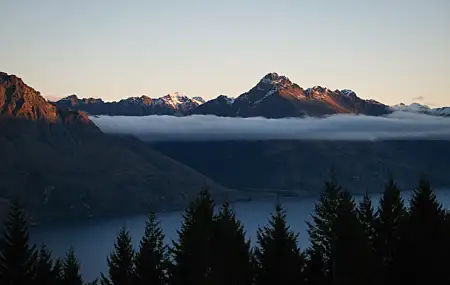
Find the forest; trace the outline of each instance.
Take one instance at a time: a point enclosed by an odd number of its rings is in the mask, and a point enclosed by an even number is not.
[[[32,285],[37,284],[60,285],[66,284],[75,285],[93,284],[112,285],[231,285],[262,285],[295,284],[322,285],[431,284],[435,283],[450,284],[450,275],[448,271],[450,263],[450,213],[440,204],[430,183],[424,178],[420,179],[407,206],[394,179],[390,179],[386,184],[378,206],[374,208],[368,193],[359,202],[332,176],[326,182],[312,214],[312,220],[308,222],[309,248],[300,248],[297,240],[299,234],[292,230],[286,220],[286,210],[280,202],[276,203],[267,225],[259,228],[256,240],[249,242],[245,230],[229,203],[225,202],[217,208],[207,189],[201,190],[184,211],[183,222],[176,239],[169,246],[165,242],[161,225],[154,213],[149,214],[144,233],[137,248],[133,248],[132,240],[126,228],[119,229],[112,252],[106,258],[109,271],[99,274],[98,280],[83,280],[75,251],[71,247],[64,258],[54,258],[46,246],[29,244],[27,219],[18,202],[12,202],[0,241],[0,285]]]

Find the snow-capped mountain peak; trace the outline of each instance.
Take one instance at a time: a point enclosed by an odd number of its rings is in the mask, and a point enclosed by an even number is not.
[[[450,107],[441,107],[443,108],[439,108],[433,109],[436,114],[436,115],[443,116],[450,116]]]
[[[401,111],[405,112],[418,113],[431,115],[438,116],[450,116],[450,107],[432,108],[429,107],[429,106],[417,103],[413,103],[409,105],[405,105],[404,103],[402,103],[389,107],[393,111]]]
[[[391,107],[394,111],[398,111],[415,112],[427,112],[431,110],[431,108],[425,105],[424,105],[417,103],[413,103],[409,105],[405,105],[404,103],[400,103]]]
[[[429,107],[428,106],[417,103],[411,103],[413,104],[409,105],[409,107],[417,110],[428,110],[431,108]]]
[[[276,72],[272,72],[267,74],[248,92],[238,97],[237,100],[241,101],[245,101],[251,104],[257,104],[272,95],[275,94],[282,89],[291,87],[293,84],[286,76],[280,75]]]
[[[292,85],[292,82],[286,76],[280,75],[279,74],[275,72],[271,72],[266,75],[259,81],[258,85],[269,85],[273,86],[280,87],[291,85]]]
[[[167,106],[175,110],[183,110],[192,109],[192,108],[202,104],[205,102],[202,97],[195,97],[191,99],[185,95],[184,95],[179,92],[174,92],[166,95],[160,98],[158,98],[153,100],[154,104],[160,106]]]
[[[196,96],[197,97],[193,97],[192,100],[194,102],[198,104],[199,105],[200,105],[206,102],[202,97]]]
[[[342,95],[351,97],[353,96],[357,96],[355,92],[352,90],[348,89],[344,89],[340,91]]]

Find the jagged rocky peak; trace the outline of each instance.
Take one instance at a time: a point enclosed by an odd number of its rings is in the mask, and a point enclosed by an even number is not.
[[[32,120],[43,120],[51,122],[56,122],[57,120],[56,108],[51,104],[37,91],[24,83],[22,79],[14,75],[9,75],[3,72],[0,72],[0,116],[13,117],[20,117]]]
[[[279,74],[275,72],[272,72],[267,74],[260,80],[259,84],[265,84],[279,86],[285,86],[292,85],[292,83],[290,80],[290,79],[283,75],[279,75]]]
[[[420,109],[429,110],[430,108],[429,106],[418,103],[414,102],[416,103],[413,103],[409,106],[412,108],[416,109]]]
[[[228,104],[233,104],[235,100],[235,98],[229,97],[225,95],[220,95],[215,99],[218,101],[224,102]]]
[[[105,102],[101,99],[99,98],[95,98],[91,97],[90,98],[86,98],[82,100],[84,104],[85,103],[92,104],[104,103]]]
[[[352,90],[348,89],[344,89],[340,91],[341,94],[346,96],[353,97],[357,97],[356,93]]]
[[[118,102],[124,102],[134,104],[151,105],[152,103],[152,99],[149,97],[145,95],[141,95],[140,97],[136,96],[127,98],[128,99],[123,99]]]
[[[198,96],[194,97],[193,96],[192,100],[198,102],[196,103],[202,104],[206,102],[202,97]]]
[[[203,98],[198,96],[191,99],[187,96],[179,92],[172,92],[174,93],[170,93],[160,98],[161,99],[166,102],[169,101],[175,104],[192,103],[199,105],[204,103],[205,101]]]
[[[147,105],[151,105],[153,100],[149,97],[145,95],[142,95],[140,98],[140,99],[142,103],[142,104]]]
[[[25,119],[31,121],[36,121],[57,124],[55,123],[72,124],[93,124],[84,113],[78,111],[58,108],[54,104],[49,102],[36,90],[24,83],[22,79],[14,75],[9,75],[3,72],[0,72],[0,117],[9,118],[13,119],[18,118]],[[68,96],[70,100],[78,97],[75,95]]]
[[[75,94],[71,94],[73,95],[70,95],[60,99],[61,100],[77,100],[79,99],[77,95]]]
[[[76,94],[72,94],[61,99],[58,101],[67,102],[65,103],[70,102],[69,104],[74,107],[80,104],[93,104],[104,103],[104,101],[102,99],[98,98],[92,98],[94,97],[86,98],[79,98]]]
[[[392,106],[391,109],[399,111],[418,112],[430,111],[431,109],[430,107],[417,103],[413,103],[409,105],[403,104],[405,103],[400,103],[400,104]]]

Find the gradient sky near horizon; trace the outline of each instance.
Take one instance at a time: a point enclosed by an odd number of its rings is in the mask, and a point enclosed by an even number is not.
[[[435,106],[450,105],[450,95],[448,84],[450,77],[450,1],[446,0],[339,0],[276,0],[229,0],[225,1],[197,0],[134,1],[96,0],[61,1],[57,0],[16,0],[0,2],[2,43],[0,47],[0,70],[17,75],[47,97],[63,97],[74,93],[82,97],[101,97],[107,101],[145,94],[155,98],[176,91],[192,96],[214,97],[223,94],[235,97],[251,88],[268,72],[279,72],[305,88],[320,85],[335,89],[353,89],[361,98],[372,98],[388,104],[419,102]]]

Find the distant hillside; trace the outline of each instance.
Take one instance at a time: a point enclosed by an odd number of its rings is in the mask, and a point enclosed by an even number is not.
[[[147,212],[151,210],[183,207],[191,196],[205,186],[209,187],[214,195],[221,197],[227,196],[231,199],[239,195],[217,184],[203,175],[149,148],[147,144],[133,138],[108,136],[102,133],[83,112],[57,107],[43,98],[39,92],[28,86],[17,76],[0,73],[0,163],[0,199],[20,199],[33,218],[40,220],[49,220]]]
[[[448,141],[417,140],[405,141],[318,141],[270,140],[265,141],[165,142],[151,143],[152,147],[210,177],[221,184],[234,189],[253,191],[278,190],[305,190],[311,193],[319,193],[322,189],[324,180],[331,170],[335,171],[340,181],[352,191],[362,193],[368,188],[369,191],[379,192],[382,186],[391,174],[398,180],[400,186],[406,190],[416,186],[418,177],[425,174],[435,186],[450,186],[450,145]]]

